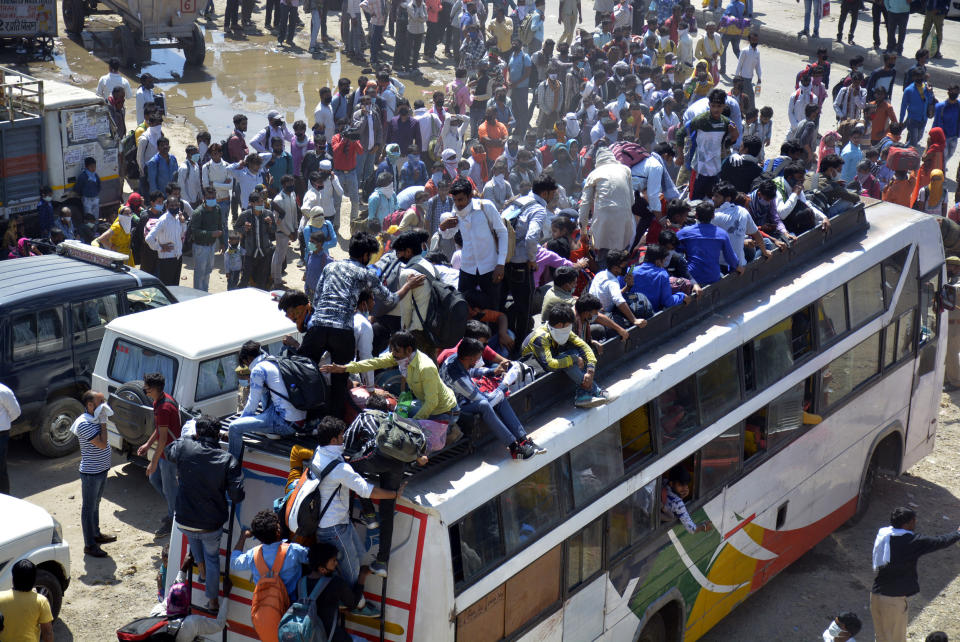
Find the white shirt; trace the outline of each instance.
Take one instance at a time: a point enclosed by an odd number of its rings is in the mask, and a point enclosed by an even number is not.
[[[837,116],[838,121],[849,119],[859,119],[862,113],[866,103],[866,89],[862,87],[856,89],[851,85],[840,89],[833,103],[834,110]]]
[[[743,207],[731,202],[725,202],[716,209],[714,218],[712,222],[715,226],[719,227],[727,232],[733,249],[739,260],[739,265],[746,266],[746,261],[744,251],[744,242],[747,235],[755,234],[758,230],[748,211]],[[720,259],[721,264],[725,264],[722,255]]]
[[[201,182],[200,169],[198,165],[192,161],[187,160],[183,165],[178,168],[176,176],[176,180],[181,189],[182,198],[189,203],[192,204],[199,202],[202,194],[201,189]]]
[[[372,351],[373,341],[373,330],[372,325],[367,317],[357,312],[354,316],[353,332],[355,341],[356,348],[355,359],[360,360],[368,359],[373,357]],[[365,386],[372,387],[375,385],[375,380],[374,373],[372,370],[358,374]],[[430,289],[428,288],[416,288],[419,289]]]
[[[12,390],[4,384],[0,383],[0,431],[9,431],[13,422],[21,415],[21,409],[17,400]]]
[[[321,101],[316,105],[314,114],[315,124],[319,125],[323,130],[324,135],[331,139],[336,130],[335,120],[331,105],[324,105]]]
[[[443,125],[437,114],[429,112],[425,107],[414,110],[413,118],[417,121],[420,129],[421,139],[425,149],[430,140],[438,135]]]
[[[490,201],[474,198],[463,211],[455,210],[459,220],[459,228],[463,241],[460,270],[469,274],[486,274],[492,272],[497,265],[505,265],[508,239],[507,231],[495,206]]]
[[[817,99],[812,90],[812,82],[810,86],[805,88],[803,85],[792,93],[788,103],[788,114],[791,130],[795,129],[799,122],[805,119],[805,109],[807,105],[813,104],[817,104]]]
[[[141,86],[136,93],[136,121],[138,125],[144,121],[144,106],[145,104],[154,102],[154,95],[152,90],[149,90]]]
[[[111,72],[100,77],[96,91],[97,95],[105,100],[111,96],[114,88],[120,86],[124,88],[125,92],[125,98],[129,99],[134,96],[129,82],[119,73],[115,73]]]
[[[360,496],[366,498],[370,497],[374,486],[357,473],[352,468],[349,464],[343,462],[328,473],[319,486],[320,493],[321,507],[327,504],[334,492],[338,492],[330,503],[319,524],[319,528],[327,528],[342,524],[350,524],[348,510],[351,489]],[[311,464],[321,472],[333,460],[342,458],[343,446],[328,445],[316,447]],[[314,478],[313,471],[304,473]]]
[[[589,288],[589,293],[597,297],[602,303],[604,313],[608,313],[614,310],[620,304],[625,303],[625,299],[622,293],[622,287],[616,277],[606,269],[597,273]]]
[[[658,143],[666,141],[668,130],[672,127],[679,125],[679,116],[674,112],[669,113],[662,109],[654,115],[653,121],[653,125],[655,133],[655,141]]]
[[[759,50],[749,46],[741,50],[734,76],[744,78],[751,82],[755,73],[759,83],[761,79],[761,65],[760,61]]]
[[[285,141],[285,149],[287,143],[293,140],[294,135],[288,128],[284,122],[279,128],[269,126],[260,131],[248,144],[254,150],[261,153],[270,153],[272,149],[268,147],[268,139],[279,138]]]
[[[182,244],[185,226],[177,216],[172,215],[169,211],[165,211],[155,226],[147,235],[145,240],[149,247],[158,252],[158,259],[179,258],[182,254]],[[164,250],[160,248],[167,243],[173,244],[173,250]]]
[[[698,39],[698,35],[692,35],[688,32],[684,32],[679,38],[676,53],[678,60],[683,63],[692,67],[695,62],[695,50]]]
[[[470,121],[469,116],[465,115],[459,115],[463,122],[459,127],[455,127],[452,123],[449,113],[443,123],[440,134],[440,140],[441,152],[447,149],[451,149],[456,152],[458,162],[462,156],[464,140],[467,132],[469,131]]]
[[[222,201],[229,200],[232,194],[233,178],[228,169],[229,163],[221,159],[219,163],[214,162],[212,159],[203,166],[202,175],[202,183],[204,187],[211,186],[217,190],[217,200]]]
[[[250,391],[247,402],[240,416],[252,416],[256,414],[257,407],[262,401],[264,406],[268,405],[266,395],[269,391],[270,401],[276,408],[280,417],[289,422],[296,422],[305,420],[307,413],[294,407],[289,401],[273,391],[285,391],[286,388],[279,370],[275,364],[266,360],[266,355],[262,354],[253,361],[250,367]]]

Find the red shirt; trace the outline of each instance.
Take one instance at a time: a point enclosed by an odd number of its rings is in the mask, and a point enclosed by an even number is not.
[[[363,147],[359,141],[347,139],[336,133],[332,139],[331,143],[333,150],[333,158],[332,165],[334,170],[345,171],[351,171],[355,169],[357,164],[357,155],[363,152]]]
[[[167,444],[180,437],[181,429],[180,413],[177,405],[173,398],[168,394],[164,393],[164,397],[154,403],[155,428],[158,430],[160,426],[166,426],[169,434]],[[161,458],[165,458],[164,454],[161,450]]]

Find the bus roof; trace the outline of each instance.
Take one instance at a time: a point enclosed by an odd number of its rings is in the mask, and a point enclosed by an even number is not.
[[[526,461],[513,461],[501,445],[494,443],[435,471],[426,471],[411,478],[405,494],[425,508],[435,510],[444,522],[451,523],[613,424],[627,414],[807,304],[814,301],[912,241],[924,248],[942,241],[935,217],[883,202],[871,201],[867,208],[868,230],[856,233],[829,250],[810,255],[766,284],[750,284],[748,293],[724,304],[706,320],[666,338],[661,344],[615,369],[615,374],[600,372],[601,380],[615,399],[606,405],[591,409],[577,409],[570,399],[562,398],[526,424],[527,432],[547,453]],[[933,252],[924,266],[924,255],[920,252],[920,275],[933,267]],[[912,227],[918,231],[903,234]]]
[[[244,288],[215,294],[117,318],[107,324],[107,329],[151,347],[190,359],[198,359],[238,349],[247,340],[262,341],[297,332],[296,327],[277,308],[270,293],[254,288]]]

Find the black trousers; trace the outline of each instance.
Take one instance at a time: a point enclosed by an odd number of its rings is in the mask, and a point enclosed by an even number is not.
[[[227,0],[224,19],[224,31],[240,28],[239,11],[239,0]]]
[[[850,24],[849,37],[852,39],[858,23],[859,17],[859,6],[853,6],[846,4],[848,3],[841,2],[839,19],[838,20],[838,29],[837,34],[838,38],[842,38],[842,34],[845,21],[849,14],[851,22]]]
[[[885,22],[887,18],[887,12],[883,3],[873,3],[872,8],[873,36],[873,43],[875,48],[879,48],[881,44],[880,31],[880,23],[882,18]]]
[[[530,307],[534,292],[533,274],[529,267],[526,263],[508,263],[505,268],[505,286],[503,299],[509,294],[513,299],[512,304],[507,311],[510,329],[514,334],[516,344],[513,353],[517,353],[520,343],[527,334],[530,325],[531,313]],[[505,309],[502,301],[500,310]]]
[[[0,493],[10,495],[10,485],[7,464],[7,455],[10,430],[0,431]]]
[[[397,490],[403,479],[404,463],[377,453],[369,459],[350,463],[354,470],[366,476],[379,475],[379,486],[388,490]],[[380,499],[379,504],[378,518],[379,524],[379,547],[377,555],[377,560],[385,564],[389,561],[394,519],[395,499]],[[376,512],[372,501],[368,498],[360,498],[360,503],[365,512]]]
[[[244,257],[241,278],[241,287],[247,287],[251,285],[266,290],[270,290],[270,266],[273,252],[272,249],[263,255],[255,257],[249,254]]]
[[[353,330],[318,325],[308,329],[298,352],[316,362],[320,360],[325,352],[329,351],[333,362],[342,365],[354,360],[356,350]],[[344,414],[348,377],[347,373],[333,373],[331,377],[330,398],[328,404],[329,413],[339,418],[343,418]]]
[[[182,262],[181,258],[158,258],[156,262],[156,275],[164,285],[172,286],[179,285]]]
[[[419,62],[420,52],[421,46],[424,40],[424,34],[408,34],[410,42],[409,62],[409,66],[411,70],[415,69]]]
[[[459,292],[465,292],[478,289],[484,293],[488,300],[488,305],[492,306],[496,306],[500,300],[501,283],[493,283],[493,271],[483,274],[470,274],[461,270],[458,285]]]

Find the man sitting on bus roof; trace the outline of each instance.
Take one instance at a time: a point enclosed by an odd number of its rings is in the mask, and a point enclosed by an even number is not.
[[[589,345],[573,332],[575,313],[571,306],[563,303],[555,303],[548,309],[544,323],[533,331],[524,343],[523,355],[533,355],[544,370],[548,372],[562,371],[576,383],[575,405],[579,407],[594,407],[608,403],[608,395],[595,382],[596,357]]]
[[[678,519],[689,533],[708,532],[712,527],[709,520],[700,524],[696,524],[688,513],[684,500],[689,495],[691,476],[683,464],[677,464],[668,472],[668,483],[666,487],[666,500],[662,507],[662,513],[667,519]]]

